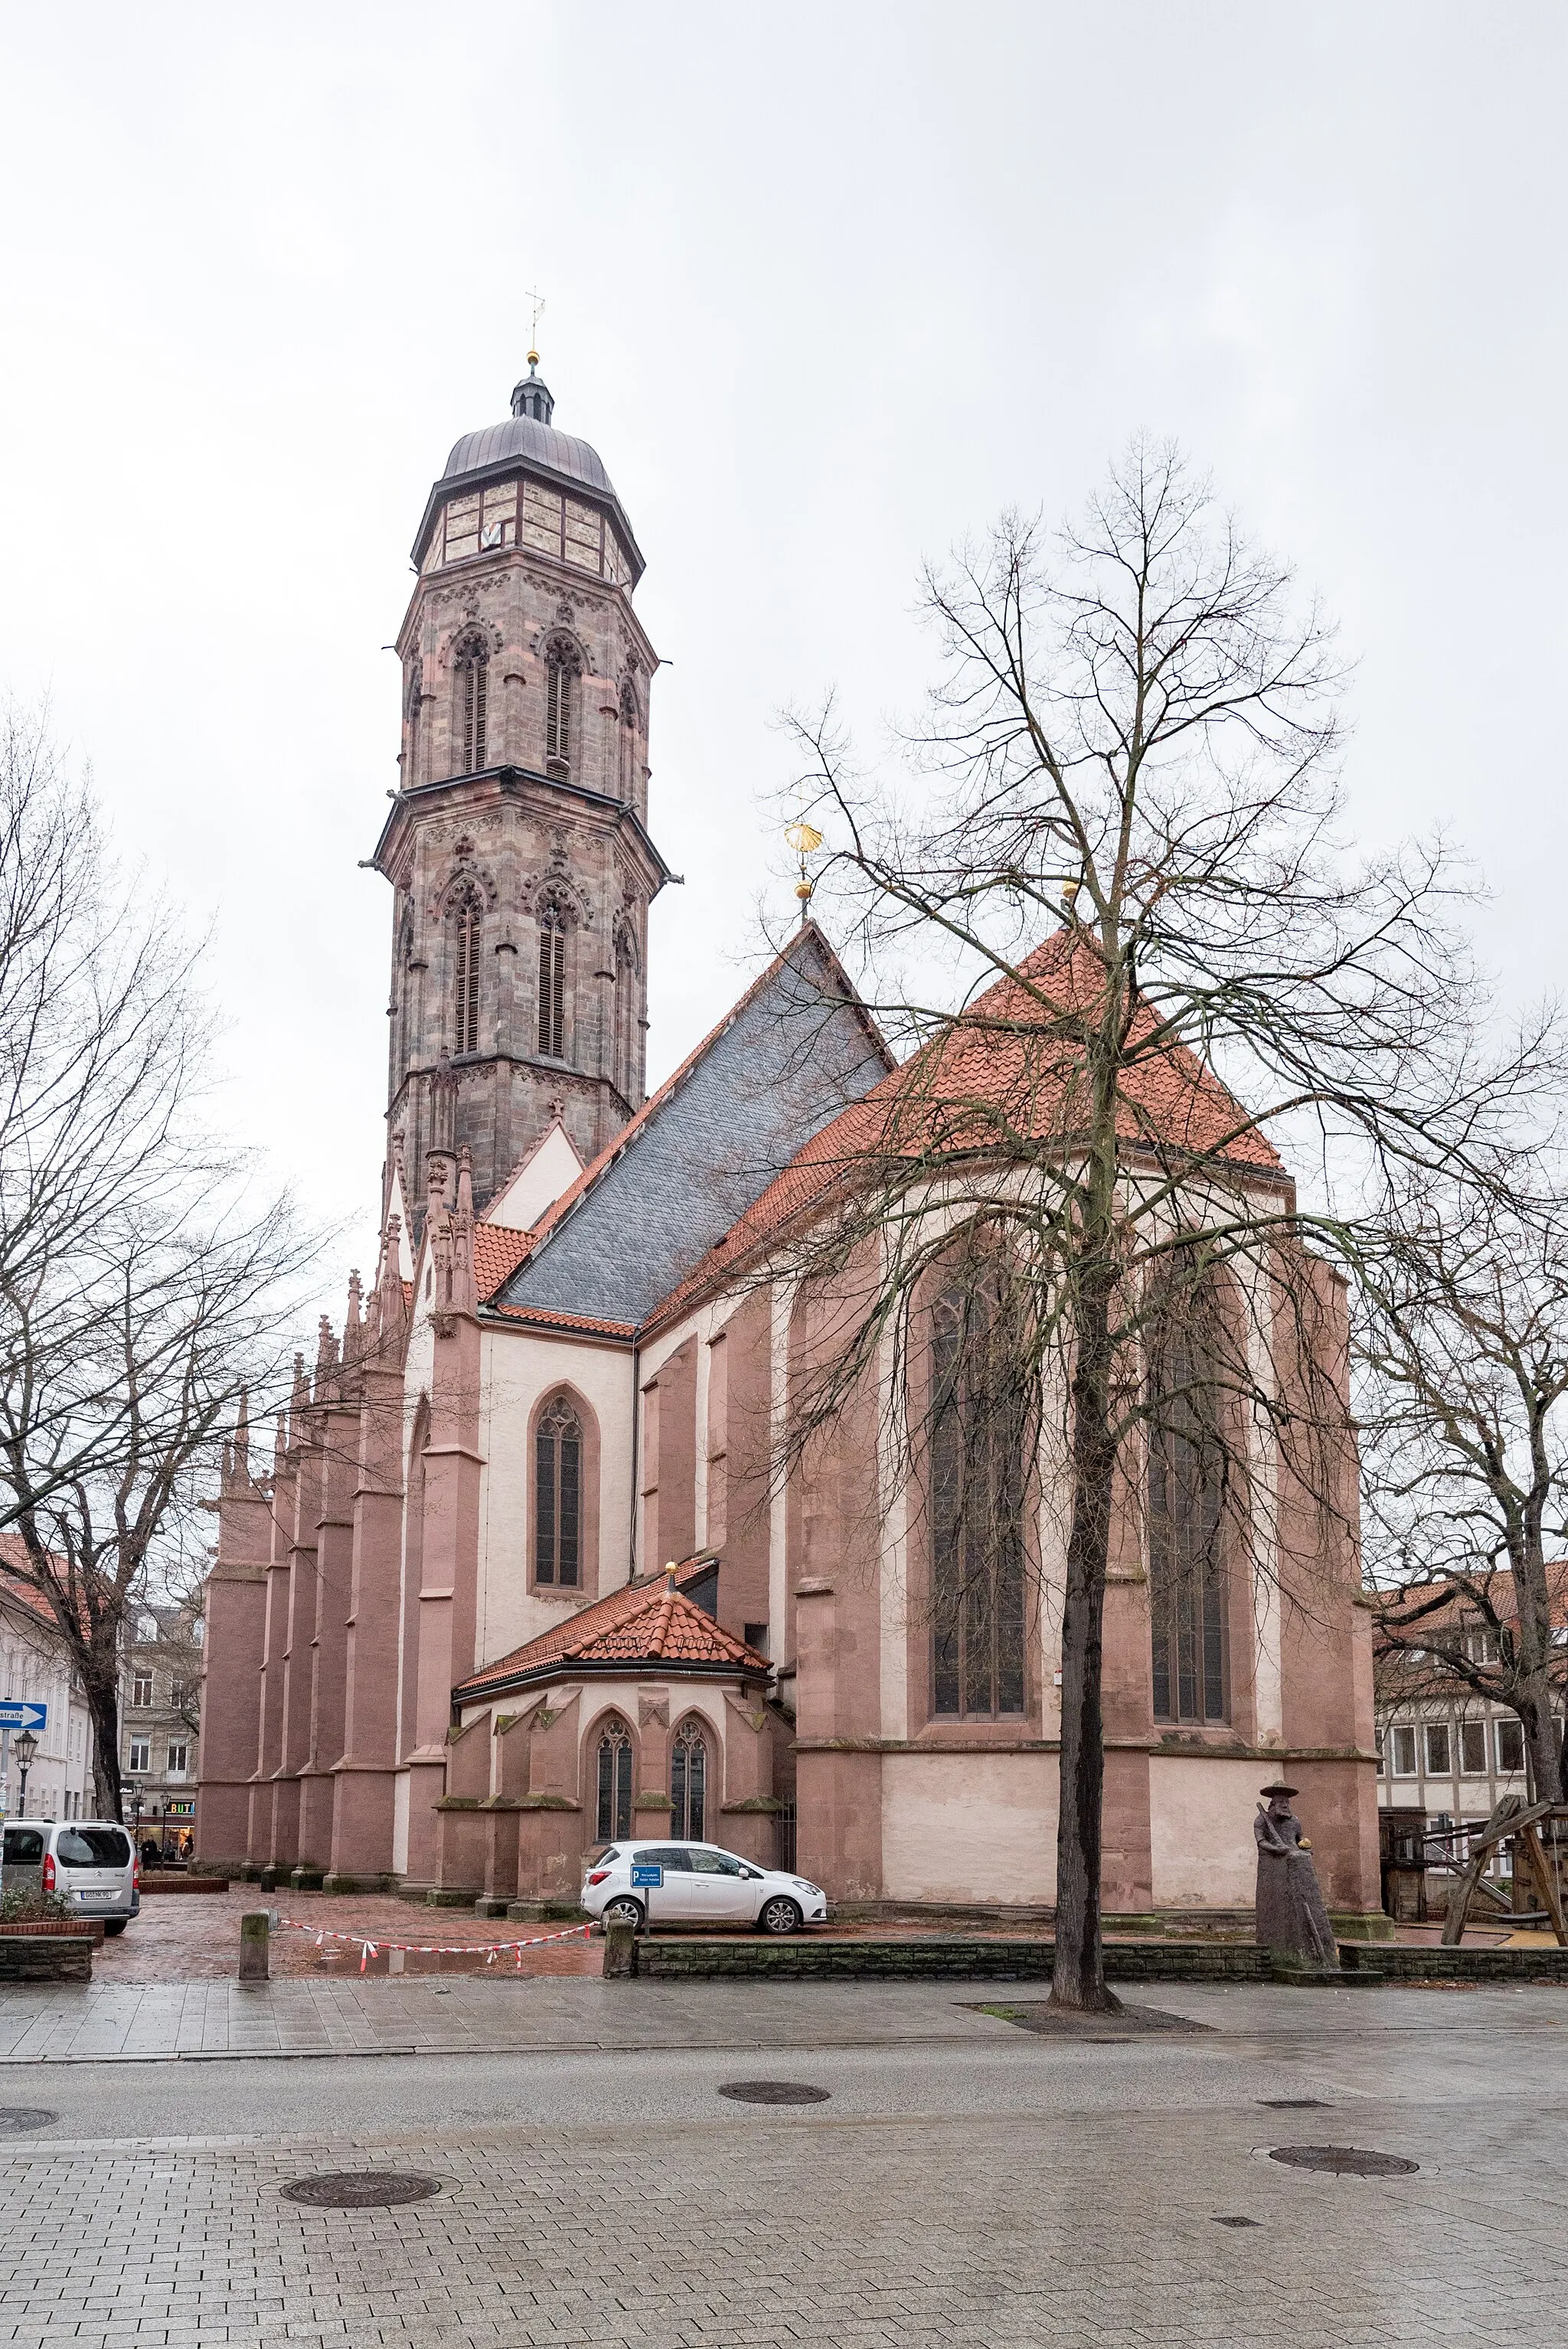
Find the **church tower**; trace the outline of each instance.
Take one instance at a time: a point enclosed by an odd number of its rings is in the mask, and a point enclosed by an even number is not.
[[[402,666],[401,780],[372,861],[394,887],[388,1121],[392,1159],[403,1158],[408,1203],[424,1196],[427,1154],[469,1150],[475,1205],[483,1207],[557,1118],[584,1163],[612,1138],[644,1098],[648,903],[669,874],[646,830],[648,712],[656,658],[632,606],[643,562],[624,509],[594,449],[552,426],[553,400],[530,352],[530,375],[514,388],[510,419],[459,439],[430,493],[412,551],[417,582],[397,645]]]

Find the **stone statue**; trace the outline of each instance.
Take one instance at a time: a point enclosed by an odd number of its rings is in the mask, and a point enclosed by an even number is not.
[[[1296,1788],[1279,1784],[1264,1787],[1253,1825],[1258,1853],[1254,1935],[1258,1943],[1290,1960],[1326,1968],[1338,1968],[1337,1950],[1311,1854],[1311,1846],[1290,1806]]]

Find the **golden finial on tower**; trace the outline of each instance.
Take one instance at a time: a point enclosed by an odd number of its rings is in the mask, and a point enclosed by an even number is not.
[[[823,833],[801,817],[786,829],[785,836],[789,845],[796,852],[799,861],[799,878],[795,890],[804,921],[814,887],[807,868],[807,859],[822,846]]]
[[[540,360],[540,354],[538,348],[538,322],[546,305],[544,298],[532,291],[528,291],[523,297],[532,305],[530,344],[527,357],[530,367],[537,367]]]

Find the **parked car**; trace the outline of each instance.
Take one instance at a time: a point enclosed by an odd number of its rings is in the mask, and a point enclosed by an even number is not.
[[[582,1906],[603,1922],[665,1925],[746,1924],[770,1934],[791,1934],[805,1924],[827,1921],[827,1899],[821,1889],[795,1874],[762,1868],[734,1854],[705,1843],[684,1841],[657,1844],[622,1843],[607,1847],[586,1869],[581,1897]]]
[[[139,1867],[126,1829],[113,1822],[5,1821],[0,1850],[0,1893],[19,1889],[61,1895],[83,1918],[104,1919],[106,1934],[119,1934],[140,1909]]]

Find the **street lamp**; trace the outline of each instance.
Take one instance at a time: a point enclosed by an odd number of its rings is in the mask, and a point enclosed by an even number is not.
[[[26,1818],[27,1781],[29,1771],[37,1753],[38,1740],[32,1729],[23,1729],[13,1740],[13,1750],[19,1767],[20,1778],[19,1815]]]
[[[143,1789],[139,1782],[132,1781],[129,1787],[133,1817],[133,1841],[139,1842],[139,1825],[143,1803]]]

